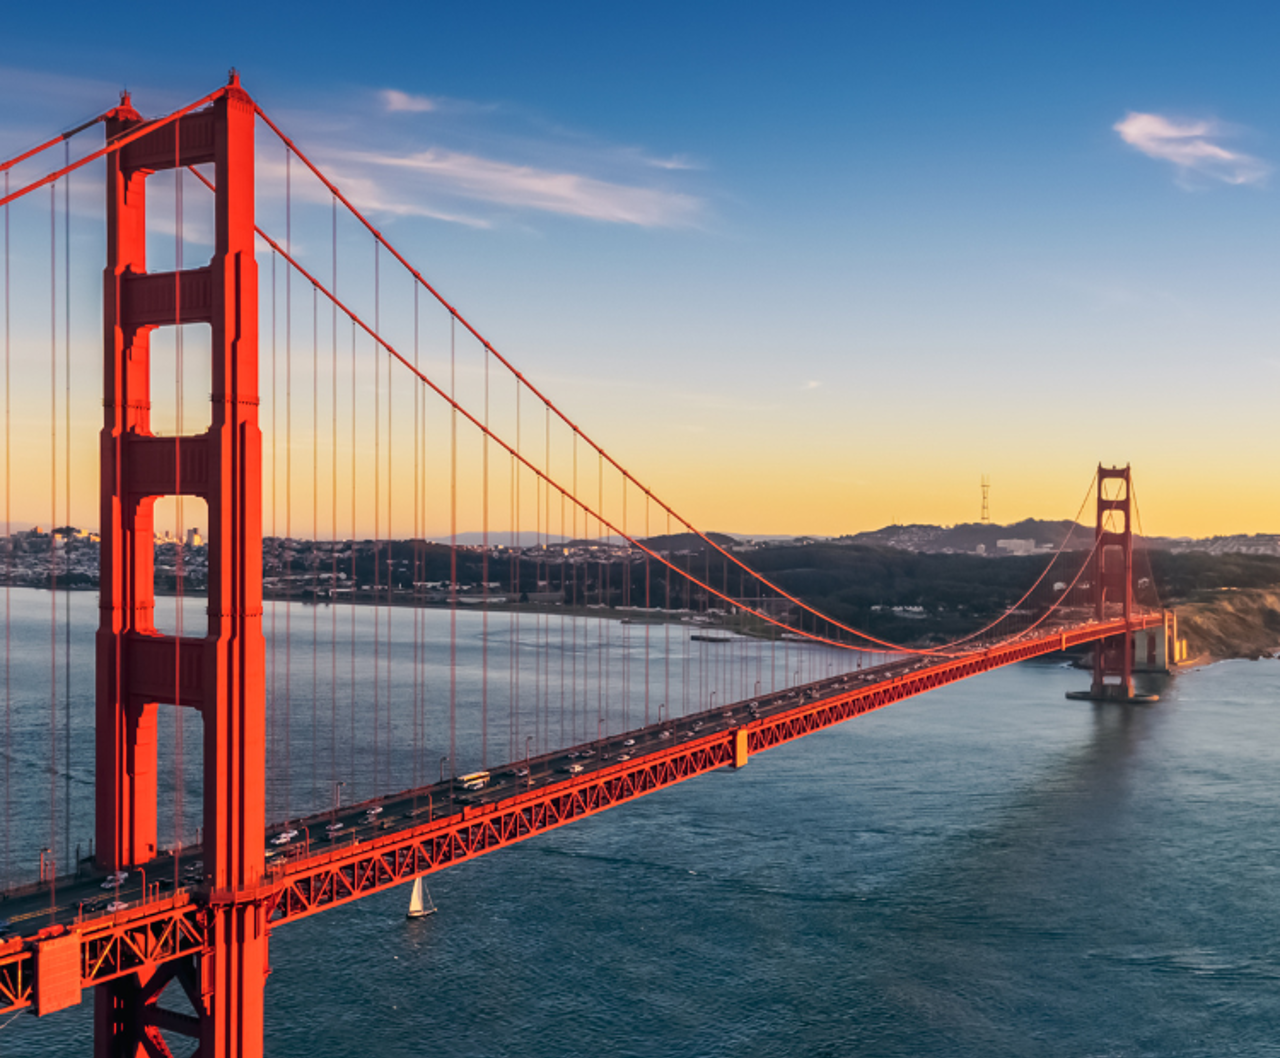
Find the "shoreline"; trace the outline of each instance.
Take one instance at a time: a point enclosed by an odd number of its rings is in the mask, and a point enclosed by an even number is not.
[[[1200,592],[1169,607],[1178,613],[1180,634],[1188,640],[1190,656],[1173,671],[1185,671],[1229,660],[1280,660],[1280,589],[1222,588]],[[694,629],[715,629],[748,638],[772,639],[762,628],[743,627],[743,622],[719,619],[720,615],[704,615],[698,611],[608,607],[593,604],[567,605],[545,601],[512,602],[504,601],[483,602],[481,597],[468,597],[476,600],[458,604],[458,612],[485,613],[489,612],[602,619],[647,626],[687,625]],[[380,598],[371,593],[340,599],[312,597],[280,592],[263,592],[263,602],[290,603],[320,608],[345,607],[416,609],[445,612],[454,608],[447,602],[395,595]],[[97,593],[97,584],[49,585],[13,584],[0,587],[44,592]],[[154,592],[156,598],[175,598],[177,591],[161,587]],[[207,599],[206,592],[183,593],[190,599]],[[928,643],[903,645],[928,647]]]

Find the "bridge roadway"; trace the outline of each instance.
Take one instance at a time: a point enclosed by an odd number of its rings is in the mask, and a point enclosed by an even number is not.
[[[289,828],[299,833],[285,845],[268,844],[267,876],[253,898],[271,927],[387,889],[722,766],[742,766],[752,754],[940,686],[1019,661],[1161,623],[1160,613],[1124,619],[1059,626],[953,657],[911,657],[678,718],[498,768],[483,789],[463,791],[452,780],[348,806],[268,829],[269,840]],[[204,949],[204,907],[230,898],[205,886],[199,848],[185,850],[177,868],[170,854],[134,869],[117,885],[86,862],[79,874],[11,893],[0,904],[0,1014],[34,1004],[41,1014],[69,1004],[39,990],[42,962],[51,968],[73,944],[78,944],[80,989]]]

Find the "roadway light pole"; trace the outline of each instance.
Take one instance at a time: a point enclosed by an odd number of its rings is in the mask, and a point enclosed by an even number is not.
[[[41,852],[41,858],[40,871],[41,881],[44,881],[47,868],[50,889],[50,915],[52,921],[56,913],[56,867],[51,848],[44,848]]]
[[[440,758],[440,784],[443,785],[445,780],[444,775],[444,765],[450,758],[446,755]],[[448,790],[450,803],[453,801],[453,785],[451,776]]]
[[[533,736],[526,735],[526,767],[525,772],[526,788],[532,787],[533,783],[531,768],[530,747]]]

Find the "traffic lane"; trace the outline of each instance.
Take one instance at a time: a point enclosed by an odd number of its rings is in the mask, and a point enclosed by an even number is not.
[[[379,806],[362,805],[270,829],[265,851],[269,864],[322,846],[369,840],[386,833],[410,828],[422,824],[421,802],[425,794],[430,819],[459,815],[468,803],[494,803],[517,792],[567,777],[576,764],[581,775],[614,765],[623,752],[632,760],[714,729],[726,730],[737,724],[737,718],[713,717],[703,712],[588,745],[586,750],[570,750],[530,760],[531,774],[519,776],[520,768],[508,769],[482,790],[460,795],[452,784],[437,784],[417,796],[382,802]],[[86,916],[106,915],[111,904],[118,902],[132,909],[142,900],[144,881],[151,894],[167,897],[174,892],[197,889],[204,880],[201,860],[179,857],[176,864],[180,877],[175,885],[175,858],[167,854],[127,872],[127,879],[118,886],[102,887],[107,876],[96,874],[82,881],[59,884],[55,889],[56,904],[51,911],[47,894],[40,892],[11,901],[7,906],[10,935],[55,923],[71,924]],[[286,830],[298,830],[297,836],[280,845],[270,841]],[[331,832],[326,828],[334,822],[342,825]],[[379,807],[383,810],[370,815],[369,807]],[[189,850],[191,856],[199,856],[201,849]]]
[[[620,754],[635,759],[712,731],[723,732],[747,722],[790,709],[807,698],[813,700],[849,687],[853,683],[879,682],[926,665],[908,659],[826,679],[799,689],[777,692],[738,702],[720,711],[706,710],[594,742],[581,749],[571,749],[529,760],[530,774],[520,776],[520,765],[505,767],[485,789],[460,795],[454,783],[435,784],[414,797],[381,802],[382,812],[370,817],[366,804],[307,818],[292,827],[271,827],[272,838],[286,828],[303,831],[285,845],[268,844],[265,850],[271,860],[296,854],[298,849],[370,839],[387,832],[419,825],[422,821],[421,802],[425,795],[430,819],[459,815],[467,802],[486,804],[555,779],[557,775],[584,774],[617,764]],[[50,921],[74,921],[86,906],[96,908],[106,898],[133,904],[142,898],[143,875],[153,887],[158,881],[162,896],[174,892],[173,858],[166,854],[130,872],[131,878],[118,889],[100,890],[105,876],[94,875],[81,882],[62,883],[54,890],[58,901]],[[51,915],[45,893],[37,893],[0,903],[0,918],[7,909],[11,928]],[[193,877],[180,856],[178,890],[196,888],[204,877]],[[342,827],[332,832],[318,829],[339,821]],[[582,771],[569,771],[576,764]]]

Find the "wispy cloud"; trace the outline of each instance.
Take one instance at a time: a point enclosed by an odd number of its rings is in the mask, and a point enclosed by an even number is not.
[[[382,88],[347,93],[323,110],[293,110],[273,115],[298,143],[311,143],[315,161],[359,208],[392,216],[422,217],[480,228],[526,228],[533,231],[539,218],[558,216],[617,226],[656,229],[698,229],[710,223],[708,200],[697,192],[702,162],[680,153],[649,150],[648,145],[613,143],[586,132],[559,126],[541,114],[508,102],[460,99],[397,88]],[[264,154],[258,164],[272,179],[260,181],[260,195],[279,195],[282,175]],[[294,179],[293,195],[308,199],[310,181]],[[400,120],[417,114],[429,114],[429,121]],[[313,189],[317,202],[328,201],[327,194]]]
[[[703,165],[684,156],[673,156],[669,158],[645,158],[646,163],[652,167],[669,171],[685,171],[702,169]]]
[[[1131,112],[1113,126],[1124,142],[1150,157],[1173,164],[1182,183],[1187,184],[1191,177],[1205,178],[1235,185],[1255,184],[1264,180],[1271,170],[1266,163],[1250,155],[1228,149],[1217,142],[1228,133],[1219,122],[1208,120],[1180,121],[1152,113]]]
[[[364,212],[377,212],[399,216],[434,219],[486,230],[493,226],[490,220],[458,211],[437,207],[419,196],[401,194],[397,188],[374,178],[362,166],[349,164],[341,158],[324,155],[321,166],[328,176],[357,208]],[[259,180],[259,198],[275,193],[277,201],[284,182],[285,164],[260,155],[257,161]],[[295,199],[317,204],[330,204],[330,193],[317,181],[298,181],[291,191]]]
[[[395,89],[386,89],[380,92],[380,97],[387,112],[396,113],[422,113],[437,110],[438,104],[434,99],[424,96],[411,94]]]
[[[682,227],[694,224],[701,202],[691,195],[658,188],[630,185],[572,172],[511,163],[445,149],[430,149],[404,154],[362,152],[345,155],[345,162],[376,169],[399,171],[413,178],[399,189],[399,197],[437,191],[517,209],[529,209],[614,223],[653,227]]]

